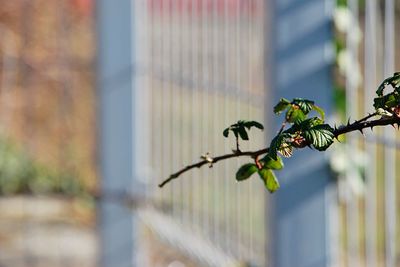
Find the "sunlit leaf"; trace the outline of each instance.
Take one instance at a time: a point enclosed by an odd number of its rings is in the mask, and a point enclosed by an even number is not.
[[[292,108],[289,109],[286,115],[286,120],[291,123],[299,123],[305,119],[306,119],[306,115],[304,113],[301,109],[292,107]]]
[[[383,109],[385,105],[385,101],[383,96],[378,97],[374,98],[374,103],[373,105],[376,110],[381,109]]]
[[[262,169],[258,171],[258,173],[261,179],[264,183],[265,187],[267,188],[270,193],[272,193],[279,189],[280,185],[279,186],[279,182],[272,170],[268,169]]]
[[[312,109],[316,111],[318,113],[319,113],[321,120],[324,121],[325,119],[325,113],[323,109],[315,105],[313,105]]]
[[[283,164],[282,158],[278,157],[277,156],[277,160],[274,160],[271,156],[267,154],[264,158],[260,159],[262,160],[260,161],[264,163],[264,168],[279,170],[283,168],[284,166],[284,162]]]
[[[309,100],[301,98],[295,98],[294,100],[293,98],[292,104],[294,104],[298,106],[303,112],[304,114],[308,114],[313,108],[314,104],[314,101]]]
[[[280,134],[276,136],[275,136],[272,140],[270,144],[269,150],[268,154],[272,159],[277,160],[277,153],[285,139],[285,134]]]
[[[275,114],[278,114],[282,112],[286,109],[291,105],[291,102],[288,100],[284,98],[281,98],[277,105],[274,106],[273,110]]]
[[[236,180],[238,181],[242,181],[247,179],[253,174],[258,171],[258,169],[255,164],[249,163],[248,163],[241,166],[236,173]]]
[[[300,123],[295,125],[299,126],[296,129],[303,131],[313,127],[317,125],[319,125],[323,123],[323,122],[320,118],[316,117],[313,117],[300,122]]]
[[[320,151],[324,151],[325,150],[333,143],[334,139],[333,129],[327,124],[321,124],[313,127],[303,132],[304,137],[309,143],[313,145],[314,148]]]
[[[396,72],[392,75],[394,76],[389,77],[383,81],[379,87],[378,88],[376,92],[377,95],[379,96],[383,96],[383,94],[385,87],[389,85],[389,84],[392,85],[393,88],[398,89],[400,86],[400,72]]]

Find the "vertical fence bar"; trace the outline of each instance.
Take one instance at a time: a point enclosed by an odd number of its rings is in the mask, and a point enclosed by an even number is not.
[[[208,68],[209,60],[209,54],[208,33],[209,29],[208,18],[209,18],[208,11],[208,0],[201,0],[201,42],[201,83],[200,87],[201,97],[201,126],[202,130],[201,139],[201,153],[206,153],[208,148],[208,119],[210,114],[208,98],[210,93],[209,82]],[[203,217],[201,225],[205,233],[209,233],[209,193],[210,187],[209,189],[210,174],[203,168],[201,173],[202,185],[202,206],[201,213]]]
[[[134,80],[132,73],[134,61],[133,48],[134,41],[133,34],[133,6],[130,0],[113,1],[99,0],[97,4],[98,42],[98,76],[97,85],[99,89],[100,111],[100,164],[102,180],[101,185],[103,190],[129,191],[134,190],[139,190],[137,181],[134,177],[134,152],[135,146],[134,141],[134,119],[132,109],[135,95]],[[135,234],[136,216],[132,215],[131,211],[115,203],[101,202],[99,210],[99,218],[101,242],[101,266],[108,267],[136,266],[135,261]]]
[[[376,167],[376,145],[367,140],[364,141],[365,148],[370,164],[366,164],[366,170],[365,172],[367,189],[366,187],[365,210],[365,234],[366,242],[365,246],[366,264],[367,267],[373,267],[377,266],[377,248],[376,244],[377,240],[377,199],[376,176],[377,172]],[[364,97],[364,107],[368,107],[369,107],[372,102],[375,95],[376,73],[376,66],[377,62],[376,57],[377,53],[376,40],[377,36],[376,31],[376,0],[367,0],[366,4],[365,29],[365,38],[364,45],[365,49],[364,54],[364,60],[365,64],[364,69],[364,86],[365,90]],[[367,108],[363,109],[367,112]]]
[[[278,174],[281,184],[280,190],[269,199],[271,224],[269,230],[270,244],[268,254],[271,267],[291,267],[295,266],[310,267],[328,266],[330,261],[330,252],[329,231],[330,227],[329,208],[333,200],[329,192],[333,189],[326,158],[314,151],[304,150],[296,152],[294,157],[285,162],[285,169]],[[272,19],[271,32],[268,38],[271,58],[267,58],[268,69],[271,71],[269,85],[272,91],[271,102],[277,102],[281,96],[290,99],[301,96],[315,100],[317,104],[325,108],[328,114],[330,113],[330,103],[332,86],[331,69],[333,59],[331,23],[332,1],[319,0],[299,1],[276,1],[268,1],[266,12]],[[278,129],[282,121],[281,118],[274,120],[273,128]],[[276,132],[270,129],[270,136],[274,136]]]
[[[192,107],[192,126],[193,154],[193,158],[197,159],[201,152],[200,151],[200,131],[199,122],[201,113],[199,107],[199,98],[202,96],[199,92],[199,77],[200,72],[199,61],[199,42],[198,38],[199,32],[199,17],[198,2],[193,2],[191,8],[191,22],[190,26],[192,27],[191,38],[191,47],[192,55],[191,72],[192,70],[191,78],[193,82]],[[199,204],[201,201],[201,177],[198,172],[193,174],[193,179],[194,181],[192,187],[194,191],[193,195],[195,195],[194,199],[193,212],[193,224],[197,226],[200,224],[200,211]]]
[[[213,55],[212,63],[212,87],[217,88],[218,84],[218,80],[221,75],[218,66],[218,35],[220,26],[217,20],[218,16],[217,9],[218,11],[217,1],[213,1],[212,7],[211,22],[211,30],[212,48],[210,53]],[[221,216],[220,215],[221,210],[220,207],[219,195],[221,192],[221,186],[220,188],[221,180],[220,169],[218,166],[213,172],[212,177],[213,181],[212,188],[213,197],[212,198],[213,205],[214,205],[212,214],[213,218],[213,228],[212,233],[217,245],[221,247],[221,236],[218,227]],[[212,127],[213,131],[211,132],[212,146],[215,149],[219,151],[220,147],[218,143],[220,136],[219,132],[219,128],[221,127],[219,103],[220,95],[215,91],[212,97],[213,114],[211,116],[212,123]]]
[[[396,184],[395,179],[396,173],[396,152],[394,148],[389,146],[385,146],[384,154],[385,188],[385,259],[387,267],[394,267],[396,263],[396,215]],[[392,75],[394,71],[395,53],[395,9],[394,0],[385,0],[384,30],[384,76],[388,77]],[[395,134],[392,128],[384,128],[384,136],[386,140],[395,140]]]
[[[233,27],[234,35],[234,50],[233,52],[235,61],[233,63],[235,76],[235,80],[236,90],[234,99],[235,103],[235,120],[241,119],[242,113],[240,92],[241,88],[241,83],[242,79],[241,74],[241,66],[240,43],[241,43],[240,36],[240,14],[241,16],[240,7],[240,0],[236,0],[231,2],[234,4],[235,8],[232,12],[233,19],[234,23]],[[236,185],[235,195],[236,201],[236,219],[235,217],[236,225],[235,235],[237,236],[236,242],[237,246],[235,248],[238,252],[237,258],[242,259],[243,255],[241,248],[242,237],[241,232],[241,215],[242,209],[241,207],[242,203],[241,199],[242,195],[242,185]],[[239,165],[240,162],[238,158],[235,164]],[[245,149],[243,147],[243,141],[241,149]]]
[[[351,21],[346,38],[346,44],[348,51],[348,64],[346,70],[346,117],[350,119],[358,117],[358,105],[356,100],[358,96],[357,91],[359,84],[360,78],[358,75],[358,40],[359,36],[358,9],[358,0],[349,0],[348,4],[351,16]],[[347,247],[347,266],[360,266],[359,231],[359,212],[358,195],[352,191],[350,186],[349,186],[344,187],[346,196],[346,223]],[[348,134],[346,148],[349,152],[352,149],[357,148],[357,138],[352,134]],[[352,168],[347,170],[345,175],[346,181],[349,185],[351,184],[351,180],[356,179],[356,169]]]
[[[224,0],[223,24],[225,51],[224,55],[225,59],[224,78],[224,84],[229,84],[230,78],[231,61],[230,58],[231,58],[229,54],[230,50],[229,29],[230,31],[229,10],[229,0]],[[225,247],[230,248],[231,241],[229,237],[231,236],[232,230],[231,213],[230,213],[232,205],[230,196],[232,187],[230,181],[224,181],[224,189],[224,214],[226,226],[225,227]],[[229,115],[230,105],[229,100],[226,96],[224,99],[224,124],[228,126],[232,121]],[[227,162],[225,165],[224,176],[228,176],[230,168],[232,166],[230,162]],[[225,151],[228,151],[230,148],[228,142],[225,142]],[[224,93],[229,94],[230,88],[224,87]]]

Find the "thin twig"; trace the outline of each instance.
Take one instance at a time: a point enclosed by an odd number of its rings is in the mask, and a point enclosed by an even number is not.
[[[397,124],[399,127],[400,123],[400,118],[396,116],[390,117],[385,117],[369,121],[367,120],[377,115],[378,114],[374,113],[368,115],[365,117],[350,124],[344,125],[338,128],[334,129],[333,133],[336,138],[340,135],[355,131],[360,131],[361,133],[363,129],[367,128],[371,128],[378,126],[384,126]],[[255,151],[243,151],[245,152],[237,151],[233,153],[223,155],[212,158],[212,162],[209,160],[203,160],[193,164],[189,165],[178,171],[172,174],[165,180],[159,184],[159,187],[162,187],[171,181],[177,178],[184,173],[194,168],[199,168],[205,165],[210,163],[214,164],[220,161],[232,158],[246,156],[256,158],[261,155],[268,153],[269,149],[268,147]]]
[[[285,120],[282,124],[280,130],[279,129],[278,135],[282,133],[286,125],[287,121]]]
[[[353,124],[358,123],[360,123],[369,119],[372,117],[376,116],[379,114],[376,112],[369,114],[363,118],[360,119],[354,122]]]
[[[182,169],[172,174],[165,180],[160,184],[159,183],[159,187],[163,187],[164,185],[168,183],[172,180],[177,178],[182,174],[194,168],[199,168],[203,166],[204,165],[212,163],[213,164],[217,163],[218,161],[225,160],[231,158],[246,156],[254,158],[258,156],[269,152],[269,148],[265,148],[255,151],[235,151],[234,153],[228,154],[223,155],[212,158],[211,162],[207,160],[203,160],[193,164],[189,165]]]
[[[400,118],[395,116],[391,117],[387,117],[369,121],[363,121],[359,122],[357,121],[351,124],[344,126],[342,126],[337,129],[335,129],[333,133],[334,133],[335,137],[337,137],[342,134],[344,134],[355,131],[360,131],[361,133],[363,129],[367,128],[371,128],[378,126],[385,126],[389,125],[400,124]]]
[[[236,136],[236,151],[239,152],[240,152],[239,143],[239,138],[240,137]]]

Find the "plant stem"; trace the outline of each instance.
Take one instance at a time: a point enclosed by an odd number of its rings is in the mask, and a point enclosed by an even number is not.
[[[340,135],[355,131],[359,131],[362,133],[364,128],[371,128],[371,130],[376,126],[384,126],[397,124],[398,128],[400,124],[400,118],[396,116],[388,117],[381,117],[383,118],[367,121],[378,114],[372,113],[361,119],[349,124],[340,126],[334,129],[333,133],[336,138]],[[220,161],[232,158],[246,156],[256,159],[260,155],[268,153],[269,147],[254,151],[243,151],[238,150],[231,154],[227,154],[211,158],[213,160],[203,160],[193,164],[189,165],[178,171],[172,174],[159,185],[159,187],[162,187],[171,181],[177,178],[184,173],[194,168],[199,168],[207,164],[214,164]]]
[[[225,160],[231,158],[246,156],[254,158],[260,155],[268,153],[269,149],[270,148],[265,148],[255,151],[235,151],[234,153],[228,154],[223,155],[212,158],[211,162],[207,160],[203,160],[193,164],[189,165],[182,169],[172,174],[165,180],[161,183],[160,182],[159,187],[163,187],[164,185],[177,178],[182,174],[194,168],[199,168],[203,166],[204,165],[212,163],[213,164],[217,163],[218,161]]]

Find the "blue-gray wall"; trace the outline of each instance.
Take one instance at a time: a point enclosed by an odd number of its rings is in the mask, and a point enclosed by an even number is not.
[[[333,7],[333,0],[271,0],[267,6],[267,10],[270,20],[268,25],[271,34],[267,38],[268,47],[267,54],[267,68],[268,86],[271,90],[268,101],[273,105],[282,97],[290,99],[297,97],[312,99],[330,114],[332,98],[332,78],[331,69],[333,58],[331,15]],[[268,258],[271,267],[316,267],[329,266],[331,250],[329,236],[330,222],[329,217],[333,185],[330,177],[326,154],[308,149],[295,152],[293,157],[285,161],[285,167],[283,171],[277,173],[282,188],[269,198],[269,209],[268,218],[271,224],[268,234],[269,239]],[[275,130],[270,131],[270,136],[274,136],[282,123],[282,116],[271,119]],[[273,110],[268,110],[266,114],[271,114]]]

